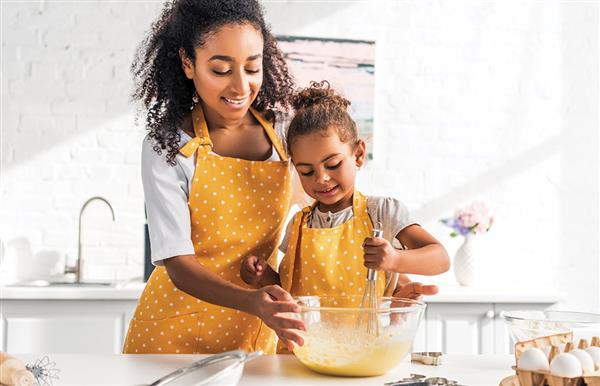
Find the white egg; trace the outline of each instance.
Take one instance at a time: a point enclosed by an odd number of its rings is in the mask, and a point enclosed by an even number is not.
[[[517,364],[517,368],[524,370],[530,371],[547,370],[549,369],[549,364],[546,356],[542,350],[538,348],[529,348],[524,351],[519,359]]]
[[[550,372],[553,374],[558,376],[571,378],[574,377],[578,377],[582,375],[582,369],[581,364],[577,358],[569,353],[561,353],[554,358],[550,364]]]
[[[595,368],[594,367],[594,362],[590,354],[583,350],[579,349],[575,349],[568,353],[575,356],[579,361],[583,370],[587,371],[588,374],[593,372]]]
[[[592,359],[595,364],[600,364],[600,347],[592,346],[585,349],[585,351],[590,355]]]

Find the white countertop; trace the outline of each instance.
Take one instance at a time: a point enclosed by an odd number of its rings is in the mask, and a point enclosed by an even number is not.
[[[507,288],[476,286],[472,287],[450,286],[439,285],[439,293],[434,296],[424,298],[429,303],[479,303],[483,302],[496,303],[555,303],[565,299],[565,294],[553,289],[527,288]]]
[[[443,377],[471,386],[483,386],[498,385],[502,379],[512,374],[511,366],[515,358],[510,355],[449,355],[444,357],[444,363],[440,366],[427,366],[415,363],[403,363],[383,376],[363,378],[350,378],[321,375],[306,368],[292,355],[270,355],[260,357],[246,364],[240,385],[244,386],[340,385],[377,385],[382,386],[387,382],[398,381],[411,373],[424,375],[428,377]],[[48,354],[49,360],[56,362],[56,368],[60,370],[59,379],[53,382],[53,386],[120,385],[137,385],[148,384],[175,370],[207,355],[92,355],[70,354]],[[15,356],[27,363],[32,363],[44,355],[21,354]]]
[[[145,283],[139,282],[130,282],[109,286],[42,286],[38,287],[30,286],[25,287],[17,286],[4,286],[0,287],[0,299],[5,300],[137,300],[144,289]]]
[[[107,287],[96,286],[78,287],[18,287],[6,286],[0,287],[0,300],[38,300],[42,299],[47,300],[137,300],[146,284],[136,281],[119,285]],[[429,303],[543,303],[552,304],[565,299],[564,294],[556,290],[536,289],[499,288],[483,287],[465,287],[440,285],[440,292],[436,295],[423,299]]]

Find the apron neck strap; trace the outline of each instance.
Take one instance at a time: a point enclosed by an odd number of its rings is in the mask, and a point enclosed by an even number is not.
[[[367,200],[365,196],[361,193],[359,191],[355,190],[353,196],[353,208],[354,216],[368,216]]]
[[[197,103],[192,111],[192,118],[195,136],[203,139],[203,143],[211,147],[212,147],[212,143],[210,139],[208,128],[203,110],[200,103]]]
[[[201,146],[205,146],[211,149],[213,145],[210,137],[206,120],[200,102],[194,106],[192,113],[192,119],[195,137],[183,146],[180,151],[184,156],[189,157]],[[263,128],[282,161],[287,162],[288,158],[286,153],[280,140],[271,123],[261,114],[251,107],[249,110]]]
[[[249,110],[254,116],[258,122],[259,122],[266,132],[272,144],[277,152],[279,156],[282,161],[287,162],[288,158],[286,151],[284,149],[280,139],[272,125],[263,115],[254,109],[255,108],[250,107]]]
[[[183,146],[179,150],[185,157],[189,157],[197,151],[202,146],[204,146],[211,150],[213,145],[209,135],[206,121],[200,103],[197,103],[192,110],[192,122],[195,136]]]
[[[353,196],[352,207],[353,213],[353,217],[368,217],[372,227],[374,225],[368,213],[367,202],[367,198],[363,194],[356,190],[355,189]],[[303,208],[302,210],[304,218],[304,222],[308,222],[318,204],[318,200],[314,200],[312,204]]]

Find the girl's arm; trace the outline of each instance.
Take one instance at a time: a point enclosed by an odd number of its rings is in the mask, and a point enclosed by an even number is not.
[[[365,266],[372,269],[383,270],[394,272],[424,275],[436,275],[447,271],[450,266],[448,254],[443,246],[432,236],[418,225],[410,225],[399,232],[396,238],[409,249],[403,250],[397,249],[392,246],[390,242],[383,238],[374,238],[370,237],[366,239],[363,245],[365,252]]]
[[[450,261],[446,250],[443,245],[419,225],[410,225],[398,233],[396,237],[401,244],[408,248],[404,250],[395,249],[396,253],[395,264],[395,272],[403,272],[424,275],[436,275],[446,272],[450,267]]]
[[[276,332],[279,337],[286,340],[291,340],[302,345],[304,340],[291,329],[305,330],[304,322],[298,320],[281,316],[275,314],[289,312],[300,312],[300,307],[294,302],[290,294],[277,285],[271,285],[258,289],[245,289],[222,279],[217,275],[209,271],[197,262],[194,255],[183,255],[165,259],[164,264],[169,276],[177,288],[196,298],[218,305],[235,309],[257,316]]]

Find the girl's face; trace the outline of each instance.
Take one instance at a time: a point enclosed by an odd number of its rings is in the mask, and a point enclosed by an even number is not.
[[[195,87],[200,98],[205,114],[223,120],[238,120],[244,117],[257,95],[262,85],[263,75],[262,59],[263,45],[263,37],[259,30],[249,24],[229,24],[219,28],[207,38],[204,45],[195,49],[196,57],[194,64],[186,55],[182,55],[182,65],[187,78],[193,80]]]
[[[352,205],[356,172],[357,168],[363,165],[365,157],[365,142],[360,139],[354,148],[348,143],[341,142],[335,130],[328,130],[326,136],[321,132],[304,135],[295,138],[291,146],[292,160],[300,177],[303,188],[307,194],[318,201],[320,210],[336,212]]]

